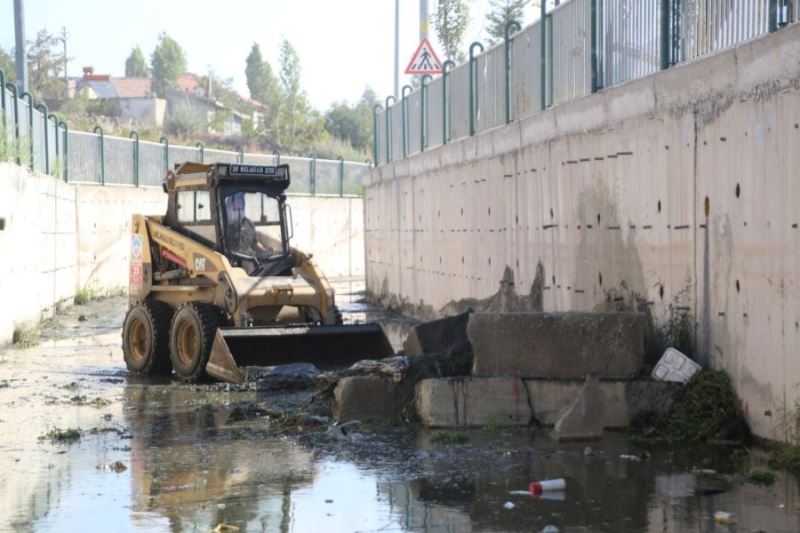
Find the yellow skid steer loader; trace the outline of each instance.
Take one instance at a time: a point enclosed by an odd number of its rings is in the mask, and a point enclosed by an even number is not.
[[[129,309],[123,326],[122,343],[126,367],[135,374],[169,374],[173,369],[180,380],[193,381],[209,376],[236,384],[246,379],[241,367],[276,365],[294,362],[310,362],[321,368],[350,364],[361,359],[386,357],[394,352],[379,324],[342,325],[330,284],[308,255],[288,245],[292,235],[291,210],[284,194],[290,183],[289,165],[268,166],[184,163],[168,173],[163,187],[169,198],[166,216],[132,216]]]

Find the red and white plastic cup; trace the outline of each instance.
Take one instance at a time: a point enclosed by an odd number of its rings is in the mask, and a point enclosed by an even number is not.
[[[545,480],[533,482],[529,484],[529,492],[535,495],[540,495],[544,492],[564,491],[566,488],[566,483],[565,479],[561,478],[559,479]]]

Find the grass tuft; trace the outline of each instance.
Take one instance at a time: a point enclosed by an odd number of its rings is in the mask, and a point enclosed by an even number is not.
[[[436,431],[431,434],[430,442],[436,444],[443,444],[447,445],[460,444],[465,444],[469,439],[465,433],[457,431]]]

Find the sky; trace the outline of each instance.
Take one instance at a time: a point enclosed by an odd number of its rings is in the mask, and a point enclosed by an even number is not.
[[[189,72],[205,75],[211,68],[219,78],[232,79],[235,89],[248,96],[244,73],[245,59],[253,43],[258,43],[265,57],[277,72],[279,42],[285,37],[293,44],[300,56],[303,86],[315,108],[325,111],[334,101],[356,102],[368,84],[382,98],[393,91],[394,33],[394,0],[139,0],[129,2],[117,0],[24,0],[26,38],[30,41],[41,28],[58,35],[65,26],[68,34],[69,76],[80,76],[83,66],[93,65],[96,74],[124,75],[124,63],[132,48],[139,45],[148,58],[163,31],[178,41],[187,53]],[[400,0],[400,67],[402,72],[414,52],[419,40],[419,0]],[[465,39],[465,47],[474,40],[486,42],[485,17],[489,7],[489,0],[468,0],[472,20]],[[0,0],[0,46],[8,52],[14,46],[13,0]],[[528,6],[524,24],[530,24],[535,18],[535,8]],[[433,14],[437,0],[429,0],[429,12]],[[442,47],[434,42],[437,53],[442,57]]]

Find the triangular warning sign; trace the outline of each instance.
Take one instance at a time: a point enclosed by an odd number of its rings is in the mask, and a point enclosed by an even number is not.
[[[407,67],[404,73],[410,75],[437,74],[441,72],[442,65],[428,39],[423,37],[417,49]]]

